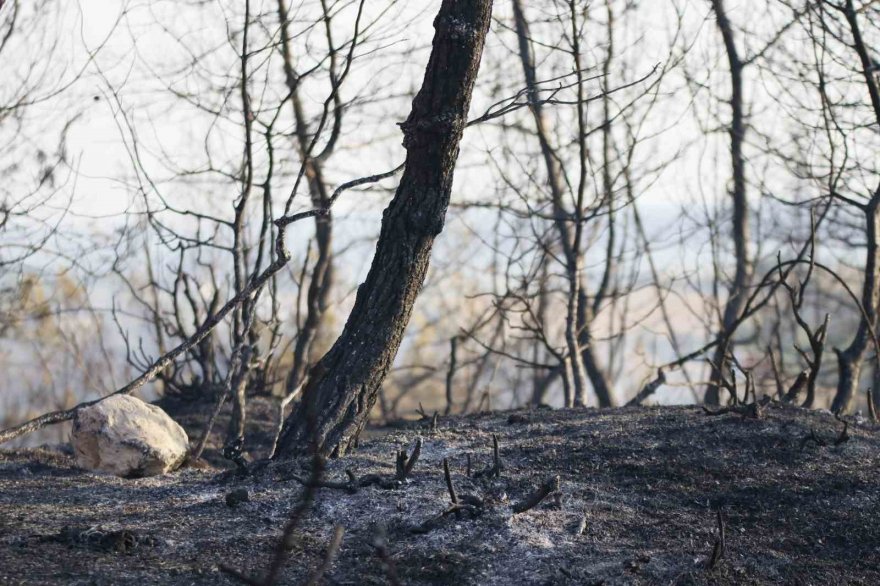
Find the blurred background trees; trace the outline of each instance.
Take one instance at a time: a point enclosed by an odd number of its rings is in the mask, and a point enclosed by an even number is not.
[[[445,231],[436,241],[431,266],[396,360],[381,389],[373,417],[382,420],[533,405],[609,407],[631,401],[725,403],[751,379],[764,394],[787,393],[804,380],[797,402],[838,411],[866,410],[869,389],[880,403],[877,351],[880,106],[880,6],[855,0],[547,1],[498,0],[462,144]],[[309,0],[116,2],[100,7],[6,0],[0,14],[0,314],[0,421],[6,426],[39,412],[109,393],[190,336],[277,260],[278,218],[320,209],[285,229],[289,262],[142,393],[146,398],[231,411],[224,442],[247,442],[248,405],[262,405],[276,422],[295,408],[310,369],[338,337],[369,265],[384,210],[396,186],[404,157],[400,129],[423,74],[438,3]],[[333,195],[342,184],[379,174],[380,178]]]

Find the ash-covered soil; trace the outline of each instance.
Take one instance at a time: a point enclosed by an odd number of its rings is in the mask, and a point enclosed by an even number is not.
[[[698,408],[630,408],[610,410],[520,411],[441,419],[435,432],[428,422],[371,430],[356,455],[328,462],[324,481],[346,482],[345,468],[360,478],[372,473],[394,476],[394,453],[423,438],[421,456],[408,481],[397,487],[370,486],[354,492],[321,487],[297,532],[281,584],[301,584],[321,563],[335,524],[346,528],[338,558],[324,577],[324,584],[389,584],[389,569],[375,548],[377,534],[384,531],[387,557],[401,584],[880,584],[880,428],[851,418],[846,441],[834,446],[844,426],[827,413],[769,405],[758,420],[731,414],[710,417]],[[246,477],[230,472],[188,469],[163,478],[124,480],[75,470],[65,455],[39,450],[0,453],[0,584],[236,584],[217,567],[224,563],[255,575],[265,571],[285,520],[305,489],[294,477],[308,478],[308,460],[271,464]],[[451,505],[440,463],[447,457],[460,502],[468,495],[479,497],[484,506],[425,525]],[[549,477],[560,476],[560,490],[532,509],[515,515],[513,508]],[[499,477],[465,475],[468,452],[474,473],[492,465],[492,434],[497,434],[503,468]],[[725,524],[725,553],[712,569],[706,568],[717,537],[716,508],[720,507]],[[250,501],[227,506],[226,495],[237,489],[247,489]]]

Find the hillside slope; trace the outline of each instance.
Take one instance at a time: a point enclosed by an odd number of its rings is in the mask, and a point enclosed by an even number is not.
[[[422,437],[421,455],[406,483],[367,486],[354,491],[322,487],[298,529],[282,584],[300,584],[320,565],[335,523],[346,528],[338,557],[323,579],[326,584],[388,584],[393,572],[402,584],[880,584],[880,427],[850,419],[847,441],[834,445],[844,426],[829,414],[770,404],[757,420],[734,414],[711,416],[694,407],[509,412],[441,419],[435,431],[428,421],[372,430],[355,455],[329,463],[322,481],[346,482],[345,468],[361,479],[373,472],[393,477],[395,453]],[[0,452],[0,584],[238,584],[217,568],[221,562],[254,574],[265,570],[284,521],[303,493],[308,461],[269,464],[249,475],[188,469],[164,478],[126,480],[89,474],[72,468],[66,457],[44,451]],[[451,506],[441,464],[447,458],[460,502],[483,502],[469,511],[437,517]],[[534,508],[518,514],[512,511],[549,478],[559,477],[559,489]],[[720,508],[725,527],[725,551],[711,570],[706,567],[718,535],[716,510]],[[492,466],[492,434],[498,435],[502,468],[500,476],[476,474]],[[235,489],[247,489],[250,501],[228,507],[225,496]],[[472,476],[467,476],[467,454],[471,454]],[[382,532],[386,547],[375,547]]]

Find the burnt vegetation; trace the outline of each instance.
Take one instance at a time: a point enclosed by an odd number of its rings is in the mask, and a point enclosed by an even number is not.
[[[438,0],[424,5],[393,0],[269,0],[119,3],[114,17],[47,2],[0,1],[0,232],[0,583],[325,584],[603,584],[880,583],[880,323],[880,6],[859,0],[709,0],[656,3],[603,0]],[[166,477],[122,480],[79,469],[67,435],[78,415],[118,395],[136,395],[159,406],[181,426],[180,469]]]

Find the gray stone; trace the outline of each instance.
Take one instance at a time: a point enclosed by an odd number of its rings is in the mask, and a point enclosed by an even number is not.
[[[71,442],[79,466],[86,469],[131,478],[165,474],[179,467],[186,458],[189,442],[186,432],[160,408],[133,397],[125,395],[117,395],[79,411],[74,418]]]

